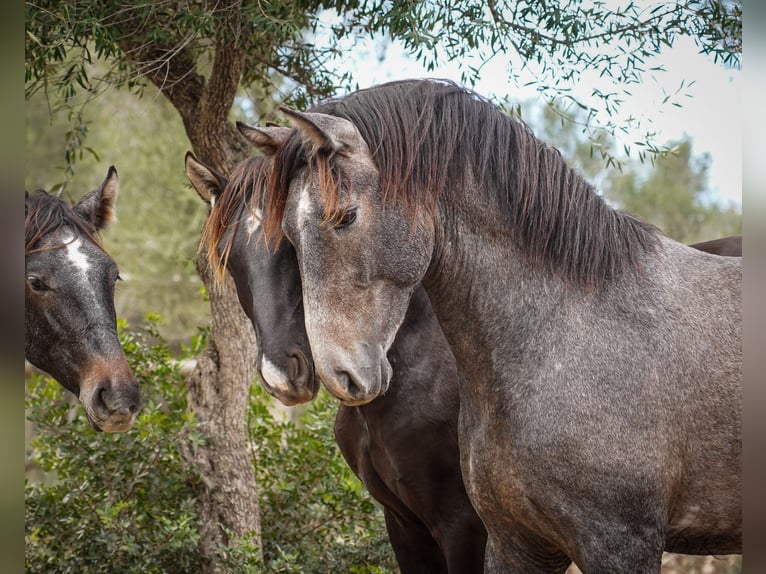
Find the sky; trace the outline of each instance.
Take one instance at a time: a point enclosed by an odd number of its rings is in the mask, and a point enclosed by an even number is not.
[[[692,141],[692,150],[695,155],[709,154],[711,160],[708,183],[708,198],[724,205],[735,205],[742,209],[742,72],[713,62],[712,58],[700,54],[691,39],[681,38],[654,61],[647,61],[647,68],[661,62],[666,71],[645,75],[643,84],[630,86],[632,95],[625,98],[621,111],[625,118],[631,114],[642,119],[641,131],[624,136],[615,134],[619,145],[640,139],[647,130],[655,131],[658,146],[688,135]],[[339,67],[351,71],[360,88],[398,79],[430,77],[460,81],[460,69],[456,62],[446,63],[429,72],[407,54],[406,50],[396,43],[388,43],[383,60],[378,60],[380,45],[372,40],[361,40]],[[513,102],[539,98],[534,87],[521,87],[511,83],[507,73],[508,61],[498,56],[482,69],[482,76],[473,87],[478,93],[487,96],[509,96]],[[585,102],[597,103],[590,95],[593,87],[601,85],[604,90],[614,90],[614,86],[597,77],[583,79],[573,88]],[[683,107],[661,103],[667,94],[675,92],[683,80],[686,84],[688,97],[678,98]]]

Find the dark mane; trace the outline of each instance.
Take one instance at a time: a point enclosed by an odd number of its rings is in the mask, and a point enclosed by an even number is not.
[[[251,156],[235,166],[222,193],[216,198],[203,230],[199,245],[198,252],[206,251],[208,262],[212,269],[217,283],[221,283],[225,275],[227,263],[237,227],[243,218],[246,209],[252,210],[263,201],[262,197],[267,187],[272,161],[266,156]],[[219,245],[224,238],[226,236],[225,243]],[[232,232],[225,236],[230,227]]]
[[[40,250],[38,243],[43,237],[65,226],[71,227],[94,243],[99,248],[104,251],[99,235],[94,225],[77,214],[69,203],[59,197],[51,195],[43,190],[37,190],[25,197],[25,254]]]
[[[638,269],[641,254],[657,245],[656,228],[610,207],[586,180],[565,164],[558,151],[539,140],[523,122],[513,119],[484,98],[453,82],[440,80],[410,80],[383,84],[319,104],[308,110],[343,117],[356,125],[370,150],[380,177],[384,198],[403,204],[413,213],[422,209],[432,213],[440,200],[453,205],[463,200],[468,176],[478,183],[488,196],[476,196],[475,201],[494,201],[504,213],[509,229],[530,260],[543,263],[563,277],[583,286],[598,286],[626,269]],[[267,238],[279,237],[285,198],[293,173],[307,162],[299,134],[293,133],[277,153],[264,229]],[[322,184],[336,184],[339,176],[331,158],[319,154],[311,160],[322,176]],[[333,191],[323,193],[326,199],[338,197]],[[328,212],[339,209],[338,205],[328,204]]]

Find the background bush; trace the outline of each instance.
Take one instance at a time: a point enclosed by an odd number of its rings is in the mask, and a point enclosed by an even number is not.
[[[373,573],[398,571],[385,529],[382,511],[347,465],[335,443],[333,425],[338,403],[322,389],[302,418],[300,428],[289,422],[278,422],[266,406],[271,399],[259,385],[253,385],[252,392],[250,426],[255,453],[260,496],[264,551],[269,569],[278,572],[333,573],[338,572]]]
[[[44,471],[43,481],[26,481],[26,572],[31,573],[193,573],[198,571],[197,516],[193,497],[194,477],[184,465],[178,450],[179,442],[200,440],[186,407],[184,379],[164,340],[158,335],[156,315],[138,332],[129,332],[121,321],[120,338],[134,373],[141,381],[145,407],[132,431],[120,434],[96,433],[85,419],[81,406],[57,383],[45,376],[33,373],[27,383],[26,413],[36,428],[36,436],[29,445],[28,462]],[[227,554],[227,568],[231,573],[258,572],[321,573],[333,572],[384,573],[396,571],[395,561],[386,535],[382,512],[347,466],[335,444],[332,428],[336,405],[323,391],[303,416],[299,427],[271,414],[271,400],[257,384],[252,386],[249,425],[259,487],[265,564],[261,562],[256,547],[246,540]],[[204,342],[202,332],[186,351],[193,354]]]

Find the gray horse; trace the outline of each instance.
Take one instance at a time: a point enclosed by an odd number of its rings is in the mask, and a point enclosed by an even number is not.
[[[721,554],[741,552],[741,259],[705,254],[660,235],[652,226],[609,207],[586,181],[524,126],[472,92],[445,81],[406,81],[382,85],[315,106],[308,114],[284,110],[299,130],[277,151],[264,229],[267,238],[285,234],[295,247],[301,275],[306,328],[318,376],[329,391],[347,405],[364,404],[386,391],[392,371],[386,357],[416,285],[422,280],[461,371],[459,429],[462,473],[472,502],[488,530],[485,572],[562,573],[573,559],[585,573],[657,573],[663,549],[688,554]]]

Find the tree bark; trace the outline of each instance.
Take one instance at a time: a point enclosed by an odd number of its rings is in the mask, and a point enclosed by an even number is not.
[[[203,444],[181,444],[181,454],[194,475],[200,521],[200,573],[209,574],[222,572],[227,547],[243,536],[262,550],[256,479],[248,442],[246,425],[250,383],[254,381],[257,350],[254,332],[239,303],[232,280],[228,276],[222,288],[215,287],[211,271],[203,254],[196,258],[197,271],[208,291],[211,306],[212,324],[206,349],[197,357],[197,365],[188,380],[188,407],[194,414],[204,440]],[[227,174],[233,166],[251,153],[251,148],[228,119],[238,89],[244,63],[244,55],[239,45],[241,3],[235,0],[227,8],[227,23],[222,28],[215,46],[213,65],[207,80],[197,70],[196,56],[191,52],[144,42],[140,33],[123,33],[121,45],[139,73],[148,78],[172,104],[180,115],[193,150],[200,159],[221,173]],[[131,22],[123,21],[123,27],[130,27]],[[140,19],[133,24],[140,30]]]
[[[212,288],[212,278],[204,256],[198,256],[196,262],[198,272],[209,289],[212,315],[212,326],[206,349],[197,357],[197,365],[188,380],[188,407],[194,414],[205,442],[196,446],[190,442],[182,445],[182,455],[200,481],[196,484],[198,505],[201,560],[200,571],[204,573],[222,573],[221,559],[225,557],[225,549],[233,542],[232,537],[250,537],[250,541],[261,547],[259,510],[255,475],[248,446],[246,425],[250,383],[254,377],[256,342],[251,324],[242,311],[231,279],[227,277],[224,287],[218,291]]]
[[[209,294],[212,322],[207,347],[197,359],[197,366],[188,382],[188,407],[193,412],[205,439],[204,445],[185,445],[181,453],[199,477],[197,497],[200,516],[199,530],[200,534],[201,572],[205,574],[222,572],[221,551],[234,541],[230,538],[249,537],[251,542],[262,548],[256,478],[248,443],[246,423],[250,386],[254,380],[257,349],[253,327],[240,306],[233,282],[227,275],[223,285],[217,288],[203,252],[195,260],[197,270]],[[228,173],[231,166],[245,157],[249,149],[232,125],[224,122],[215,129],[203,130],[199,126],[209,123],[203,106],[200,115],[208,121],[185,121],[193,149],[201,159],[223,173]]]
[[[233,541],[231,537],[250,537],[251,542],[262,548],[256,479],[248,444],[246,424],[250,384],[254,381],[257,349],[253,328],[240,306],[233,282],[227,275],[223,286],[216,287],[204,253],[200,253],[195,261],[198,272],[209,294],[212,322],[207,348],[198,358],[197,366],[188,384],[188,404],[196,419],[205,438],[205,444],[197,446],[186,444],[181,453],[200,478],[197,494],[200,524],[201,573],[211,574],[223,571],[221,561],[224,556],[221,552]],[[222,173],[228,173],[233,165],[248,155],[249,147],[225,117],[233,102],[233,96],[225,104],[205,90],[205,98],[197,105],[195,117],[182,113],[191,144],[198,157]],[[226,72],[235,90],[240,76]],[[221,68],[214,66],[213,75]]]

